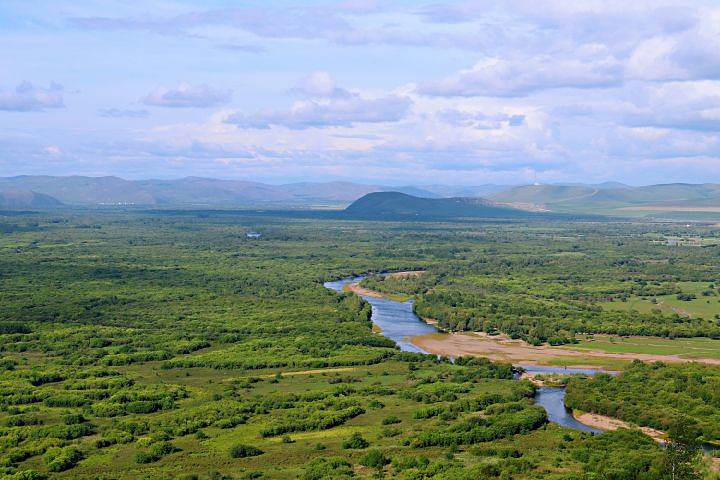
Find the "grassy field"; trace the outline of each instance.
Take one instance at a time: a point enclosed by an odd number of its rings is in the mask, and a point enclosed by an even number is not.
[[[697,298],[687,301],[678,299],[676,294],[651,297],[644,297],[632,296],[627,301],[617,300],[610,302],[603,302],[597,303],[604,309],[620,311],[636,311],[642,313],[650,313],[655,310],[670,314],[676,313],[682,316],[695,317],[700,317],[708,319],[720,317],[720,297],[716,294],[706,296],[702,293],[709,290],[709,284],[705,282],[678,282],[677,285],[683,293],[694,295]]]
[[[578,336],[579,343],[569,348],[581,350],[598,351],[613,353],[632,353],[656,355],[679,355],[692,358],[720,358],[720,340],[701,338],[685,338],[671,339],[655,337],[623,337],[603,335],[594,335],[592,336]]]
[[[355,465],[355,474],[361,477],[372,476],[375,470],[356,464],[369,449],[379,448],[388,458],[405,458],[420,454],[434,461],[448,461],[447,447],[413,449],[409,445],[419,431],[456,424],[457,416],[417,419],[414,412],[430,406],[449,406],[448,398],[421,402],[400,394],[402,390],[417,384],[416,379],[436,376],[440,371],[459,372],[463,369],[446,364],[440,368],[430,363],[408,370],[408,363],[391,361],[371,366],[293,371],[268,370],[254,376],[237,376],[237,372],[207,369],[165,370],[152,363],[132,368],[139,383],[162,384],[183,384],[198,395],[178,403],[179,411],[201,410],[206,403],[228,396],[229,390],[246,399],[279,400],[337,389],[349,401],[361,403],[367,412],[335,428],[264,437],[261,430],[268,424],[294,418],[302,420],[303,410],[294,408],[274,410],[261,421],[252,419],[240,428],[205,427],[201,438],[197,435],[180,436],[172,441],[179,450],[150,465],[137,465],[137,453],[157,441],[157,434],[140,436],[131,444],[111,446],[98,451],[70,471],[55,474],[54,478],[113,478],[117,479],[164,478],[167,472],[191,474],[195,472],[231,472],[239,478],[295,479],[303,476],[303,467],[311,458],[340,456]],[[576,471],[578,466],[568,455],[559,455],[557,450],[568,430],[555,426],[547,426],[541,430],[493,445],[494,449],[517,448],[535,471],[541,465],[548,474]],[[467,394],[474,396],[486,394],[512,395],[518,382],[498,379],[476,379]],[[455,450],[453,462],[466,468],[500,461],[494,455],[476,456],[470,447]],[[250,444],[265,452],[255,457],[234,459],[229,456],[230,447],[237,444]],[[368,441],[369,447],[358,449],[343,448],[343,443],[357,432]],[[178,411],[155,415],[155,422],[169,422]],[[25,467],[42,469],[40,457],[27,461]],[[387,392],[379,395],[358,395],[364,388]],[[387,424],[389,418],[394,418],[393,423]]]

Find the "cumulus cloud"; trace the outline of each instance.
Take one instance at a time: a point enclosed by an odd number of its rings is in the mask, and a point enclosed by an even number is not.
[[[626,68],[626,75],[630,78],[638,80],[666,81],[708,79],[720,79],[720,9],[707,13],[696,28],[671,35],[650,37],[639,43],[627,61]]]
[[[441,80],[419,84],[418,92],[422,94],[437,96],[458,96],[462,97],[477,96],[523,96],[542,89],[607,87],[619,84],[622,80],[622,64],[603,47],[598,45],[580,47],[577,57],[556,58],[548,55],[541,55],[525,59],[511,60],[494,58],[479,62],[470,69],[460,71]]]
[[[143,99],[143,103],[150,106],[154,106],[176,108],[185,108],[189,107],[200,108],[212,107],[224,104],[230,101],[232,92],[228,90],[219,90],[207,85],[192,85],[188,83],[182,83],[175,87],[160,87],[150,93]]]
[[[305,129],[313,127],[320,128],[338,126],[350,126],[357,123],[368,123],[391,122],[397,121],[406,116],[410,109],[412,102],[409,98],[395,95],[391,95],[378,98],[365,98],[355,95],[348,98],[321,100],[311,100],[296,102],[290,110],[286,111],[269,110],[250,115],[235,113],[228,116],[225,122],[237,125],[241,128],[249,128],[266,129],[272,126],[282,126],[292,129]]]
[[[147,110],[120,109],[114,108],[110,108],[106,109],[102,109],[98,110],[98,114],[103,117],[110,118],[143,118],[148,116],[149,114]]]
[[[720,131],[720,81],[673,82],[647,87],[642,91],[635,94],[632,103],[626,104],[619,110],[618,121],[622,124],[632,126],[669,128],[679,130],[694,130],[712,132]]]
[[[342,88],[337,87],[335,82],[328,72],[322,71],[316,71],[298,81],[292,91],[308,97],[347,97],[351,96],[350,92]]]
[[[373,98],[366,97],[337,86],[333,78],[327,72],[317,71],[303,78],[293,87],[292,92],[302,95],[305,99],[295,102],[290,110],[266,110],[251,114],[236,112],[226,116],[225,122],[247,129],[267,129],[273,126],[282,126],[292,129],[299,129],[347,126],[351,126],[357,123],[370,123],[393,122],[402,119],[410,112],[412,101],[409,97],[392,94]]]
[[[14,90],[0,90],[0,110],[11,111],[34,111],[43,110],[49,108],[64,108],[62,92],[63,90],[61,85],[52,82],[48,88],[37,87],[29,81],[24,81],[17,86]]]
[[[402,179],[408,178],[469,182],[482,175],[482,183],[494,179],[556,181],[621,180],[645,182],[654,171],[659,178],[690,179],[683,165],[705,165],[710,173],[720,160],[720,12],[716,1],[642,0],[577,1],[557,0],[478,0],[399,2],[358,0],[330,3],[313,0],[292,6],[269,5],[207,9],[197,2],[175,3],[142,18],[135,7],[93,9],[100,17],[71,20],[75,27],[116,31],[111,34],[76,31],[73,35],[94,37],[102,51],[110,51],[120,37],[138,49],[135,65],[126,65],[141,81],[162,84],[163,78],[184,78],[182,72],[158,72],[141,68],[160,54],[180,55],[165,40],[134,32],[178,36],[171,44],[194,54],[209,76],[242,59],[243,89],[236,95],[250,106],[239,111],[192,111],[156,112],[143,129],[114,130],[111,136],[92,127],[92,114],[86,132],[59,127],[52,139],[47,124],[21,132],[22,138],[42,138],[42,142],[11,157],[49,159],[46,145],[61,145],[64,151],[56,160],[72,157],[100,165],[132,158],[142,175],[147,165],[188,173],[199,165],[222,177],[227,163],[237,175],[303,175],[309,170],[322,175],[355,175],[359,164],[367,177]],[[148,94],[144,104],[169,107],[210,107],[226,104],[230,94],[207,86],[172,86]],[[151,108],[131,103],[143,92],[119,90],[115,105],[129,106],[96,111],[108,118],[138,118]],[[344,89],[325,69],[331,68],[364,90]],[[285,79],[308,65],[317,70],[291,86]],[[90,150],[93,135],[109,137]],[[68,47],[65,62],[74,55]],[[184,68],[171,61],[168,68]],[[692,178],[709,180],[703,173]]]

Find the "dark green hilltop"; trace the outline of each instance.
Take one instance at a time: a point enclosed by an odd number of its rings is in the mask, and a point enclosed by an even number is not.
[[[486,199],[477,197],[433,198],[421,198],[399,192],[374,192],[366,195],[357,200],[345,209],[345,215],[353,217],[366,219],[381,218],[413,218],[418,219],[475,217],[492,218],[522,217],[537,216],[535,213],[498,205]]]

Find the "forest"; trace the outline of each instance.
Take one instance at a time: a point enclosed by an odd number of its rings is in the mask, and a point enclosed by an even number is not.
[[[458,244],[451,260],[430,268],[425,275],[404,277],[370,276],[363,281],[362,286],[381,292],[409,294],[416,297],[414,307],[419,316],[437,320],[440,327],[450,331],[480,331],[492,334],[500,333],[525,340],[533,345],[548,344],[557,345],[574,343],[577,334],[601,334],[655,336],[671,338],[690,337],[720,338],[720,239],[706,247],[679,248],[657,240],[658,232],[651,231],[648,226],[588,225],[576,228],[571,236],[566,232],[514,232],[506,236],[485,232],[478,234],[478,246],[465,251]],[[658,299],[669,295],[681,300],[697,298],[693,293],[683,291],[688,285],[700,287],[702,303],[708,305],[707,311],[697,314],[678,308],[668,311],[661,310]],[[611,302],[626,302],[631,298],[648,299],[648,305],[656,304],[657,308],[623,311],[603,307]],[[706,232],[712,238],[716,238],[717,232]],[[673,226],[664,235],[673,235]]]
[[[516,380],[519,368],[481,358],[447,358],[400,351],[393,341],[372,331],[371,305],[351,293],[336,293],[322,286],[323,281],[388,271],[417,270],[425,275],[399,278],[370,275],[364,283],[373,289],[412,296],[417,312],[436,318],[445,329],[497,331],[536,343],[569,343],[580,333],[596,332],[674,337],[719,337],[720,323],[712,316],[625,313],[603,309],[599,302],[683,293],[683,282],[702,283],[708,302],[718,302],[720,246],[676,247],[662,239],[684,233],[675,225],[520,222],[427,223],[350,221],[238,212],[85,210],[0,216],[0,474],[7,479],[290,479],[385,478],[414,479],[660,479],[669,478],[670,452],[637,430],[626,429],[595,435],[555,425],[533,400],[537,386],[526,380]],[[568,403],[575,408],[615,415],[637,424],[666,426],[665,419],[682,414],[696,419],[698,440],[718,440],[718,366],[633,363],[617,377],[600,376],[568,381]],[[712,459],[698,455],[688,459],[688,478],[717,478]],[[693,233],[720,242],[718,230],[708,225]],[[247,238],[247,231],[262,232],[261,238]]]
[[[594,412],[630,421],[642,426],[646,426],[666,431],[675,423],[681,421],[697,429],[700,439],[707,442],[720,443],[720,367],[696,363],[676,364],[632,362],[618,377],[604,374],[580,381],[572,380],[568,383],[566,403],[569,407],[584,411]]]

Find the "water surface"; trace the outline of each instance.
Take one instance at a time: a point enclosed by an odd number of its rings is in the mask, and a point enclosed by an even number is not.
[[[405,302],[399,302],[387,299],[360,296],[372,305],[372,322],[382,329],[382,334],[396,342],[402,351],[428,353],[411,343],[409,339],[415,336],[438,332],[437,328],[422,321],[413,311],[412,300]],[[350,283],[359,282],[363,277],[354,278],[330,282],[326,282],[323,286],[342,293],[342,288]]]

